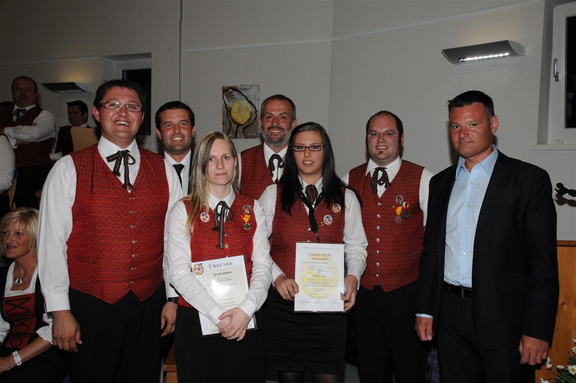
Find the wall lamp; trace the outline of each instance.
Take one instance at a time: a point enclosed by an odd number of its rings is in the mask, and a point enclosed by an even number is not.
[[[489,60],[524,55],[524,48],[521,44],[508,40],[499,41],[475,45],[446,49],[443,49],[442,52],[446,59],[452,63],[458,65],[464,63]]]
[[[56,83],[42,83],[42,85],[52,92],[59,93],[73,93],[90,92],[94,92],[95,88],[93,86],[85,84],[73,82],[60,82]]]

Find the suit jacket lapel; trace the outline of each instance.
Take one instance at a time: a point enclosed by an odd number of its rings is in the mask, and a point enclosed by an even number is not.
[[[504,186],[511,175],[509,173],[509,168],[507,165],[507,157],[500,152],[499,151],[497,160],[486,191],[482,204],[478,220],[475,236],[475,244],[481,243],[479,237],[486,225],[490,222],[497,222],[493,219],[497,206],[505,199]]]

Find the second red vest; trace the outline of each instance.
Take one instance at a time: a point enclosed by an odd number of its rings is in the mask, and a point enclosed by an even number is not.
[[[272,233],[270,240],[271,249],[270,253],[273,260],[282,270],[288,278],[294,279],[295,275],[295,254],[297,242],[318,242],[315,234],[311,231],[307,212],[301,200],[297,199],[291,210],[291,216],[282,211],[280,197],[282,188],[278,187]],[[323,200],[315,211],[315,217],[319,227],[318,231],[319,237],[322,243],[330,243],[339,244],[343,243],[343,237],[345,221],[345,210],[339,204],[333,204],[328,208]]]

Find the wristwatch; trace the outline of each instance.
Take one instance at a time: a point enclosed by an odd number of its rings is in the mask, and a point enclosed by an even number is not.
[[[167,297],[167,302],[169,302],[173,303],[178,304],[178,297],[169,297],[168,299]]]

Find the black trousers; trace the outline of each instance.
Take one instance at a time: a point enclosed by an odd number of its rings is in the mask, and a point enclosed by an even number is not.
[[[219,334],[206,336],[202,336],[198,312],[197,309],[179,306],[177,316],[175,335],[175,349],[178,368],[178,383],[263,383],[265,378],[264,355],[264,328],[263,315],[259,312],[255,313],[257,329],[247,330],[245,337],[240,341],[226,339]]]
[[[392,383],[394,378],[396,383],[410,382],[415,383],[421,383],[425,381],[425,349],[414,328],[415,317],[416,287],[416,281],[389,292],[384,292],[380,286],[376,286],[372,291],[361,287],[358,293],[356,306],[358,370],[362,383]]]
[[[473,302],[462,298],[443,289],[442,294],[441,312],[438,324],[437,336],[442,380],[443,383],[459,383],[463,382],[476,383],[486,382],[519,383],[533,383],[535,372],[534,367],[519,364],[520,356],[517,345],[509,349],[494,350],[481,347],[475,334],[472,307]]]
[[[115,304],[109,304],[88,294],[71,289],[69,294],[72,313],[80,325],[82,343],[78,348],[78,353],[68,352],[68,359],[72,383],[158,383],[160,375],[161,357],[160,359],[161,312],[166,299],[164,283],[147,299],[141,302],[132,291]]]

